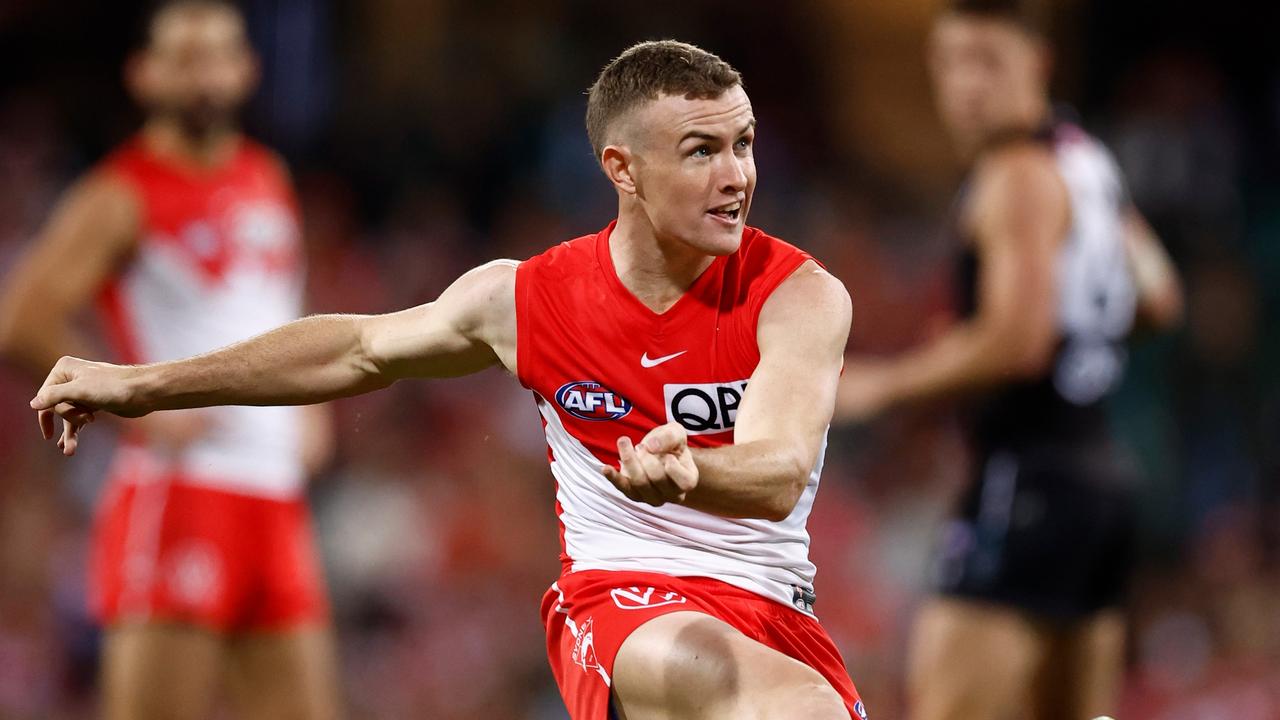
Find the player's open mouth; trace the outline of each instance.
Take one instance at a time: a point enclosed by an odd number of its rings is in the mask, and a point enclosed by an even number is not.
[[[721,222],[732,225],[737,223],[743,205],[742,201],[736,201],[710,210],[707,212]]]

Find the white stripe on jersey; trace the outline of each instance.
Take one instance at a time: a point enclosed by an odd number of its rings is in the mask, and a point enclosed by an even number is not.
[[[197,355],[259,334],[300,317],[302,302],[302,278],[300,273],[273,274],[254,268],[232,270],[216,282],[208,282],[191,269],[190,263],[157,239],[147,239],[119,280],[120,295],[127,324],[141,361],[156,362]],[[183,482],[259,497],[283,499],[295,498],[303,491],[305,479],[300,457],[300,410],[295,407],[220,406],[199,410],[210,419],[210,429],[174,458],[158,448],[130,448],[118,454],[114,466],[120,477],[130,478],[130,464],[144,461],[138,454],[145,451],[148,463],[164,465],[166,472],[181,474]]]
[[[670,503],[656,508],[629,500],[598,471],[603,463],[564,427],[555,409],[543,397],[535,396],[544,421],[547,441],[553,452],[552,472],[558,484],[557,498],[561,506],[566,551],[572,562],[570,571],[607,570],[661,573],[681,577],[699,576],[713,578],[772,599],[790,607],[797,607],[793,602],[793,585],[811,590],[816,568],[808,559],[809,536],[805,527],[816,493],[826,448],[826,439],[796,509],[783,521],[724,518]]]
[[[1069,194],[1072,224],[1058,257],[1059,321],[1065,343],[1055,369],[1054,386],[1066,400],[1083,406],[1096,401],[1114,388],[1121,378],[1125,362],[1121,343],[1132,327],[1137,295],[1128,265],[1124,241],[1124,190],[1119,168],[1104,146],[1081,130],[1068,126],[1068,136],[1054,145],[1057,164]]]

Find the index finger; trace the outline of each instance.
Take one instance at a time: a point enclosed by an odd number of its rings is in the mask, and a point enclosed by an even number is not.
[[[637,454],[634,446],[629,437],[623,436],[618,438],[617,444],[621,469],[631,480],[644,480],[647,476]]]
[[[52,439],[55,428],[55,415],[52,410],[43,409],[37,411],[37,418],[39,427],[43,438],[46,440]]]

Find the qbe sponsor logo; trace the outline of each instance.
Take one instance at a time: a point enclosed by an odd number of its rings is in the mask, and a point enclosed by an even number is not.
[[[737,412],[747,385],[747,379],[723,383],[673,384],[664,384],[664,399],[668,421],[679,423],[691,435],[716,433],[734,429]]]
[[[555,394],[556,403],[572,416],[585,420],[594,421],[617,420],[627,415],[632,410],[632,404],[623,397],[595,381],[576,381],[563,384]]]

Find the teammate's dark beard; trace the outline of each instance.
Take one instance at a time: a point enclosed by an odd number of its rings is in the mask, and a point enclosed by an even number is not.
[[[185,105],[174,103],[156,103],[152,109],[153,115],[173,122],[187,139],[195,143],[202,143],[227,132],[234,131],[237,126],[235,110],[207,102],[196,102]]]

